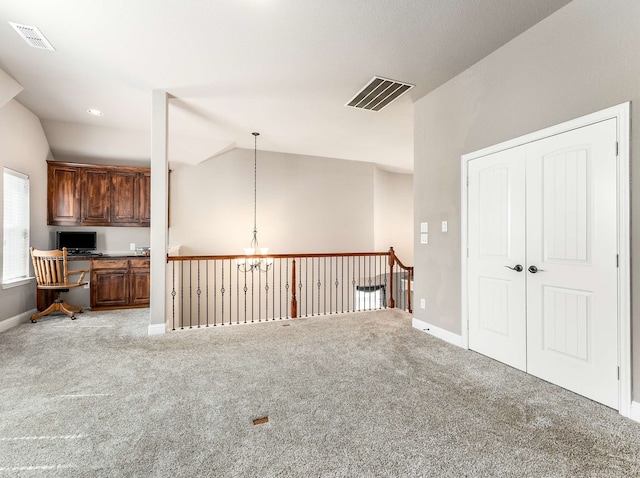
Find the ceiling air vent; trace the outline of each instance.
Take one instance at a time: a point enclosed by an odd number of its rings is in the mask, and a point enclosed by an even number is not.
[[[374,111],[379,111],[410,89],[414,87],[413,85],[375,76],[344,106],[347,106]]]
[[[30,46],[35,48],[44,49],[55,51],[55,48],[51,44],[39,30],[38,28],[32,26],[17,24],[18,23],[9,22],[10,24],[26,42]]]

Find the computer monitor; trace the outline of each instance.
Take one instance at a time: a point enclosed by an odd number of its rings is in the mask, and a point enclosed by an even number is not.
[[[62,250],[65,246],[69,254],[81,254],[90,252],[96,250],[97,239],[97,235],[95,231],[56,231],[56,249]]]

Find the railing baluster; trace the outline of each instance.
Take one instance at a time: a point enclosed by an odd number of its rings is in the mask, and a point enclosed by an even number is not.
[[[197,288],[196,292],[197,296],[197,327],[200,328],[201,310],[201,298],[200,275],[200,265],[201,261],[199,259],[197,262]]]
[[[214,284],[213,288],[214,294],[214,305],[213,309],[214,315],[214,327],[217,326],[217,262],[219,261],[214,261]]]
[[[192,267],[193,261],[189,261],[189,328],[192,328],[192,315],[193,317],[192,310],[193,303],[192,298]]]
[[[181,314],[180,321],[181,329],[184,329],[184,274],[184,262],[181,262],[181,273],[180,277],[181,287],[180,286],[181,291],[181,295],[180,306]]]
[[[297,309],[298,305],[296,295],[296,262],[295,257],[292,261],[292,278],[291,282],[293,285],[292,289],[291,312],[291,319],[297,318]],[[287,285],[287,291],[288,289],[288,283]],[[288,294],[287,296],[287,302],[288,300]],[[287,275],[288,277],[288,272]]]
[[[222,284],[221,289],[221,325],[223,326],[225,325],[224,314],[224,296],[225,292],[224,279],[224,261],[222,261],[221,268],[221,274],[222,272],[221,281]]]
[[[232,292],[233,288],[232,273],[232,262],[234,261],[229,260],[229,275],[228,273],[229,281],[229,325],[233,324],[232,323],[233,310],[232,307],[232,299],[233,297]]]
[[[326,306],[327,292],[327,288],[325,284],[330,284],[330,280],[329,283],[327,281],[327,276],[326,257],[324,257],[323,262],[324,273],[323,284],[324,282],[325,286],[323,289],[324,292],[323,297],[323,311],[325,315],[327,312]],[[331,290],[330,287],[329,290]]]
[[[269,287],[268,278],[268,274],[269,273],[265,274],[265,321],[268,321],[269,298]]]
[[[259,290],[258,297],[258,322],[261,322],[262,314],[261,316],[262,308],[261,310],[262,302],[262,294],[260,293],[262,289],[262,275],[258,273],[258,292]]]
[[[209,327],[209,264],[210,260],[206,260],[205,265],[205,272],[206,276],[205,287],[205,297],[206,317],[206,327]]]
[[[384,261],[384,256],[381,256],[384,266],[384,289],[385,293],[384,300],[384,308],[387,308],[387,298],[388,290],[387,292],[388,280],[388,261]]]
[[[359,304],[356,304],[356,257],[352,258],[353,265],[352,288],[351,294],[353,306],[353,311],[357,311],[359,308]],[[357,262],[358,270],[358,274],[359,276],[360,264],[360,259],[358,256],[358,264]],[[358,276],[358,280],[359,282],[359,278]]]
[[[252,268],[251,273],[251,321],[253,324],[255,315],[254,312],[254,307],[255,303],[254,298],[255,298],[254,289],[254,271]]]
[[[247,274],[246,267],[243,272],[243,278],[244,282],[243,287],[244,297],[243,302],[244,300],[244,322],[246,325],[247,321],[247,292],[248,290],[247,285],[247,281],[246,276],[247,278]]]
[[[173,262],[172,265],[172,289],[171,293],[172,299],[172,330],[176,331],[175,330],[175,299],[176,295],[175,284],[175,262]]]
[[[320,259],[319,257],[317,258],[318,262],[318,279],[317,284],[318,292],[317,296],[318,300],[318,315],[320,315],[321,291],[320,293],[320,289],[322,285],[322,284],[320,280]]]
[[[240,283],[239,276],[240,272],[238,268],[236,268],[236,320],[236,324],[240,324],[240,316],[239,318],[240,308],[239,303]]]

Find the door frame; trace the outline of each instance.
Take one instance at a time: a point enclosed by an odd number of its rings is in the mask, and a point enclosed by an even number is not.
[[[475,151],[461,156],[461,316],[462,348],[469,349],[468,290],[467,286],[468,234],[468,162],[497,152],[509,149],[613,118],[617,119],[617,141],[618,145],[617,168],[617,241],[619,265],[618,270],[618,353],[619,379],[619,414],[630,418],[632,401],[631,374],[632,367],[631,358],[631,336],[630,223],[630,101],[612,107]]]

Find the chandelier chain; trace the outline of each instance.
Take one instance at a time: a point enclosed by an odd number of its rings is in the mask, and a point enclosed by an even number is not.
[[[258,232],[257,231],[257,137],[259,133],[253,133],[254,137],[254,233]]]

